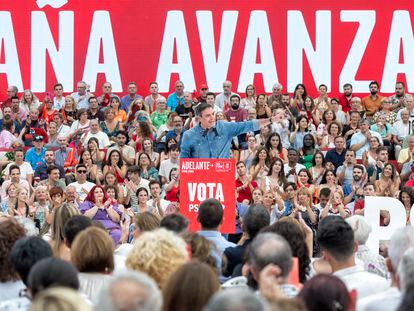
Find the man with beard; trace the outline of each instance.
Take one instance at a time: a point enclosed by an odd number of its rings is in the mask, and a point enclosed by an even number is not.
[[[240,108],[240,97],[235,94],[230,97],[230,109],[225,112],[224,115],[228,122],[242,122],[247,120],[248,118],[248,114],[246,109],[242,108]],[[247,144],[246,133],[237,136],[237,141],[233,141],[237,148],[238,147],[242,149],[246,149],[247,148]]]
[[[345,113],[351,110],[351,100],[353,97],[353,93],[352,95],[353,90],[352,85],[348,83],[347,83],[343,85],[343,92],[344,94],[339,97],[339,102],[342,107],[342,111]]]
[[[177,141],[179,146],[181,145],[182,137],[185,131],[185,129],[183,126],[183,121],[181,117],[179,116],[175,116],[173,120],[173,129],[167,132],[166,136],[166,140],[170,139],[168,138],[173,138]]]
[[[402,82],[396,82],[395,91],[397,92],[392,96],[390,98],[392,106],[392,110],[397,110],[397,111],[402,107],[404,106],[404,103],[406,99],[407,95],[405,92],[405,84]]]
[[[22,124],[27,118],[27,116],[26,111],[22,108],[20,106],[20,101],[18,97],[17,96],[13,96],[10,100],[11,100],[11,108],[13,116],[13,118]],[[7,107],[9,106],[4,106]]]
[[[362,99],[362,104],[366,111],[366,116],[370,118],[373,116],[376,111],[378,111],[381,105],[381,101],[383,100],[383,97],[377,94],[379,90],[379,85],[376,81],[372,81],[369,85],[370,93],[370,95],[363,98]]]
[[[298,112],[296,108],[295,108],[291,105],[292,101],[290,96],[289,93],[283,93],[281,99],[282,108],[284,108],[289,115],[291,114],[295,119],[298,115]]]
[[[349,203],[355,199],[354,197],[358,189],[363,189],[364,184],[366,183],[365,176],[365,170],[363,166],[358,164],[357,164],[353,166],[352,182],[350,183],[344,183],[343,187],[344,195],[344,203],[345,205]]]
[[[231,108],[224,113],[225,116],[228,122],[240,122],[244,121],[248,119],[248,115],[246,110],[242,108],[240,108],[240,97],[237,95],[232,95],[230,98],[230,102]]]

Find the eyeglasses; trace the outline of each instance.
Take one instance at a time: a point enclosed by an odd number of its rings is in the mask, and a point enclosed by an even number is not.
[[[87,170],[78,170],[77,173],[80,174],[86,174],[87,172]]]

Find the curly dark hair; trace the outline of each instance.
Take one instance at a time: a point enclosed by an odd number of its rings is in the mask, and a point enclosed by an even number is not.
[[[19,276],[15,270],[10,259],[10,253],[13,246],[16,241],[25,236],[25,230],[15,219],[11,218],[0,222],[0,282],[3,283],[11,281],[15,281],[19,279]]]
[[[310,265],[311,261],[309,255],[308,248],[305,241],[305,236],[299,225],[296,220],[289,217],[284,217],[277,222],[273,224],[262,229],[260,233],[267,232],[274,233],[278,234],[282,236],[286,239],[290,246],[292,251],[292,255],[298,258],[299,266],[299,278],[301,283],[305,283],[310,269]]]

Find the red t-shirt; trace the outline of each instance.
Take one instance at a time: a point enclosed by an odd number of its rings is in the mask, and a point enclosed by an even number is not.
[[[251,192],[250,187],[246,187],[245,189],[238,191],[237,202],[243,202],[243,200],[250,200],[251,198],[252,193]],[[240,187],[244,184],[239,180],[241,179],[236,179],[236,188],[239,187]],[[253,187],[253,188],[257,188],[258,186],[257,182],[253,181],[251,183]]]
[[[350,100],[347,99],[345,95],[341,95],[339,98],[339,102],[342,107],[342,111],[345,113],[351,110],[351,105]]]
[[[171,202],[177,202],[179,201],[177,197],[177,193],[179,192],[179,187],[177,186],[178,187],[173,187],[171,190],[166,192],[166,200],[170,201]]]
[[[404,185],[404,187],[414,187],[414,179],[411,179],[407,181]]]

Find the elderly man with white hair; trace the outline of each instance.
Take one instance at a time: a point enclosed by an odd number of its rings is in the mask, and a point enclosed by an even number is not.
[[[369,272],[373,273],[385,278],[388,276],[387,269],[384,257],[373,252],[365,245],[367,241],[372,230],[371,225],[367,222],[363,216],[355,215],[345,219],[352,228],[354,232],[355,241],[359,242],[358,243],[358,249],[355,255],[357,259],[361,260],[364,264],[364,269]]]
[[[400,264],[406,251],[414,246],[414,229],[411,225],[406,227],[399,229],[392,235],[389,245],[388,252],[389,256],[386,260],[387,268],[391,276],[391,287],[387,290],[375,295],[373,295],[358,302],[357,310],[366,311],[390,311],[397,310],[402,298],[402,293],[405,288],[405,280],[407,280],[407,276],[406,269],[399,269]]]
[[[144,273],[133,271],[125,271],[114,276],[109,283],[101,290],[96,310],[107,311],[119,311],[123,310],[146,311],[157,311],[161,310],[162,302],[162,296],[155,282]]]
[[[230,97],[235,94],[238,95],[238,94],[232,92],[232,82],[230,81],[224,81],[223,84],[223,92],[219,94],[215,97],[215,105],[225,112],[226,111],[230,108]]]
[[[269,95],[267,101],[268,106],[272,109],[276,108],[279,105],[281,105],[281,100],[283,87],[282,84],[278,83],[275,83],[272,87],[272,94]]]

